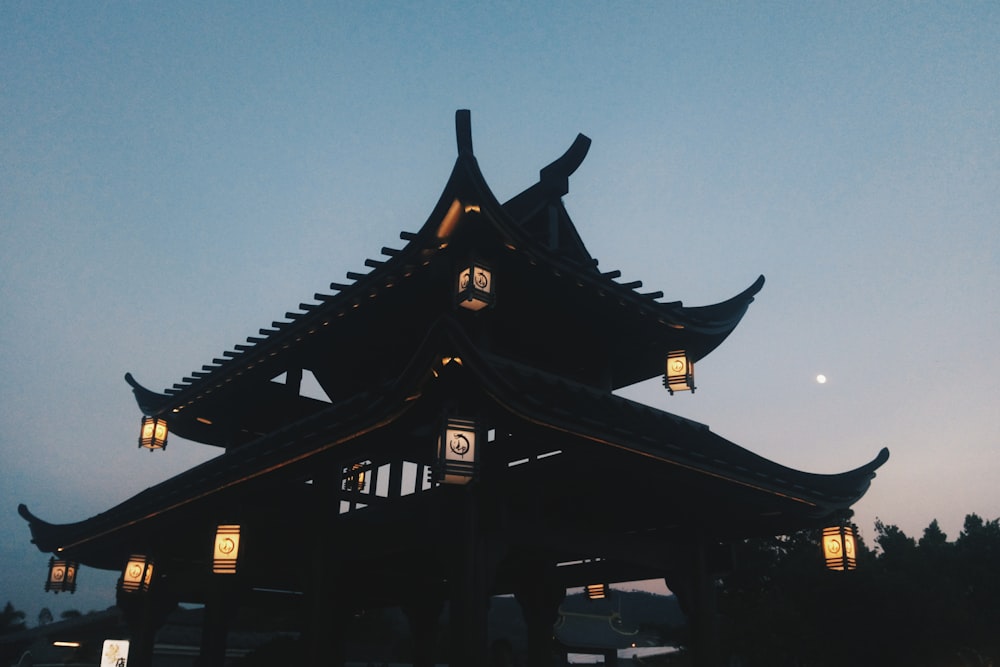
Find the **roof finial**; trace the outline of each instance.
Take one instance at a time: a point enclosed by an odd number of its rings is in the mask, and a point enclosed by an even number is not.
[[[471,126],[471,117],[470,110],[466,109],[458,109],[455,116],[457,145],[459,155],[473,155],[473,150]]]
[[[588,153],[591,141],[588,137],[579,133],[573,143],[565,153],[550,164],[540,170],[540,181],[548,188],[553,190],[559,197],[568,193],[568,179],[579,167]]]

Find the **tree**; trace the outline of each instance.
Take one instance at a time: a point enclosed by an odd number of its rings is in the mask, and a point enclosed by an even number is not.
[[[47,607],[43,607],[40,611],[38,615],[38,625],[41,626],[47,625],[53,621],[53,616],[51,611]]]
[[[823,567],[817,531],[805,531],[794,536],[749,540],[736,546],[736,570],[725,580],[719,607],[730,621],[730,649],[749,666],[797,664],[819,667],[905,664],[920,667],[1000,665],[1000,567],[1000,520],[985,521],[973,514],[966,517],[964,528],[957,540],[950,543],[936,520],[929,524],[918,542],[893,525],[877,520],[874,552],[858,544],[858,570],[836,573]]]
[[[1,613],[0,611],[0,634],[17,632],[25,629],[25,613],[15,609],[9,600]]]

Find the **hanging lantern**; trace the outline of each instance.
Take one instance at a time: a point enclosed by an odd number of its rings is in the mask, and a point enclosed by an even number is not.
[[[686,350],[670,351],[667,356],[664,384],[671,396],[676,391],[695,391],[693,371],[693,363],[687,355]]]
[[[434,468],[434,481],[446,484],[467,484],[478,476],[478,430],[475,421],[454,418],[447,418],[438,439],[437,459]]]
[[[165,449],[167,442],[168,428],[165,420],[159,417],[144,416],[142,420],[140,434],[138,444],[139,448],[146,448],[150,450]]]
[[[348,492],[361,493],[365,491],[368,479],[367,471],[371,464],[370,460],[365,462],[358,462],[353,464],[348,468],[344,468],[344,476],[343,489]]]
[[[55,593],[64,592],[74,593],[76,586],[75,580],[78,567],[77,563],[62,559],[50,558],[48,577],[45,586],[45,591],[51,591]]]
[[[839,525],[823,529],[822,542],[826,565],[828,569],[840,571],[854,570],[857,566],[856,557],[856,540],[853,527],[849,525]]]
[[[483,263],[471,260],[468,264],[462,266],[458,272],[456,282],[456,303],[460,306],[469,310],[478,311],[485,307],[494,305],[495,295],[491,269]]]
[[[144,555],[131,555],[123,571],[121,579],[119,581],[119,589],[123,592],[130,593],[134,593],[138,592],[143,593],[148,592],[152,581],[154,566],[152,560],[148,557]]]
[[[590,584],[585,587],[585,594],[588,600],[599,600],[607,598],[609,594],[609,588],[607,584],[603,583],[599,584]]]
[[[217,527],[214,545],[213,564],[213,574],[236,574],[239,553],[240,539],[240,524],[225,524]]]

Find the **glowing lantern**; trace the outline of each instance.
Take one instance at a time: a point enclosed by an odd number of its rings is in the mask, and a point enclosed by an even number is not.
[[[76,586],[75,580],[78,567],[77,563],[62,559],[50,558],[48,578],[45,585],[45,590],[57,593],[62,592],[67,592],[74,593]]]
[[[139,448],[146,448],[150,450],[161,449],[165,449],[168,432],[166,421],[158,417],[143,416],[138,444]]]
[[[585,587],[585,593],[588,600],[598,600],[607,598],[609,594],[609,588],[607,584],[601,583],[603,584],[590,584]]]
[[[822,543],[827,569],[842,571],[856,569],[856,543],[855,534],[852,526],[840,525],[823,529]]]
[[[664,385],[672,396],[675,391],[695,391],[693,371],[693,363],[684,350],[668,352],[665,371]]]
[[[135,593],[139,592],[144,593],[148,591],[152,581],[154,566],[152,560],[148,557],[144,555],[131,555],[123,571],[119,584],[120,590],[127,593]]]
[[[459,270],[456,281],[456,303],[460,306],[469,310],[478,311],[485,307],[493,305],[495,298],[494,286],[491,268],[479,262],[471,261]]]
[[[213,560],[213,574],[236,574],[239,553],[240,539],[240,525],[228,524],[218,526],[215,538]]]
[[[350,468],[344,470],[345,474],[343,487],[345,491],[360,493],[364,492],[367,482],[367,472],[370,462],[358,462],[353,464]]]
[[[475,421],[453,418],[448,418],[445,422],[438,440],[438,449],[436,465],[434,467],[434,480],[439,483],[452,484],[467,484],[478,475],[478,430]]]

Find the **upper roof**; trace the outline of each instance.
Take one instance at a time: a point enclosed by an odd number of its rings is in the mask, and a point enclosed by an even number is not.
[[[148,390],[127,373],[141,411],[166,418],[171,432],[191,440],[229,448],[247,443],[282,425],[323,410],[328,403],[298,394],[297,385],[304,369],[310,371],[333,403],[389,378],[410,356],[432,322],[455,307],[451,295],[456,267],[471,256],[490,263],[498,293],[497,308],[463,318],[464,328],[489,331],[479,341],[496,355],[609,391],[663,374],[666,352],[683,348],[695,362],[710,353],[733,331],[764,282],[763,275],[734,297],[714,305],[688,308],[679,301],[662,302],[662,292],[641,293],[641,281],[619,282],[620,271],[601,272],[579,236],[561,199],[568,191],[568,179],[584,159],[591,141],[580,134],[565,154],[540,170],[539,181],[501,206],[484,180],[473,152],[469,111],[456,113],[458,157],[433,213],[416,233],[401,232],[402,249],[382,248],[385,260],[366,260],[367,273],[348,272],[349,284],[331,283],[334,294],[319,294],[284,317],[160,393]],[[288,373],[283,386],[270,380]]]

